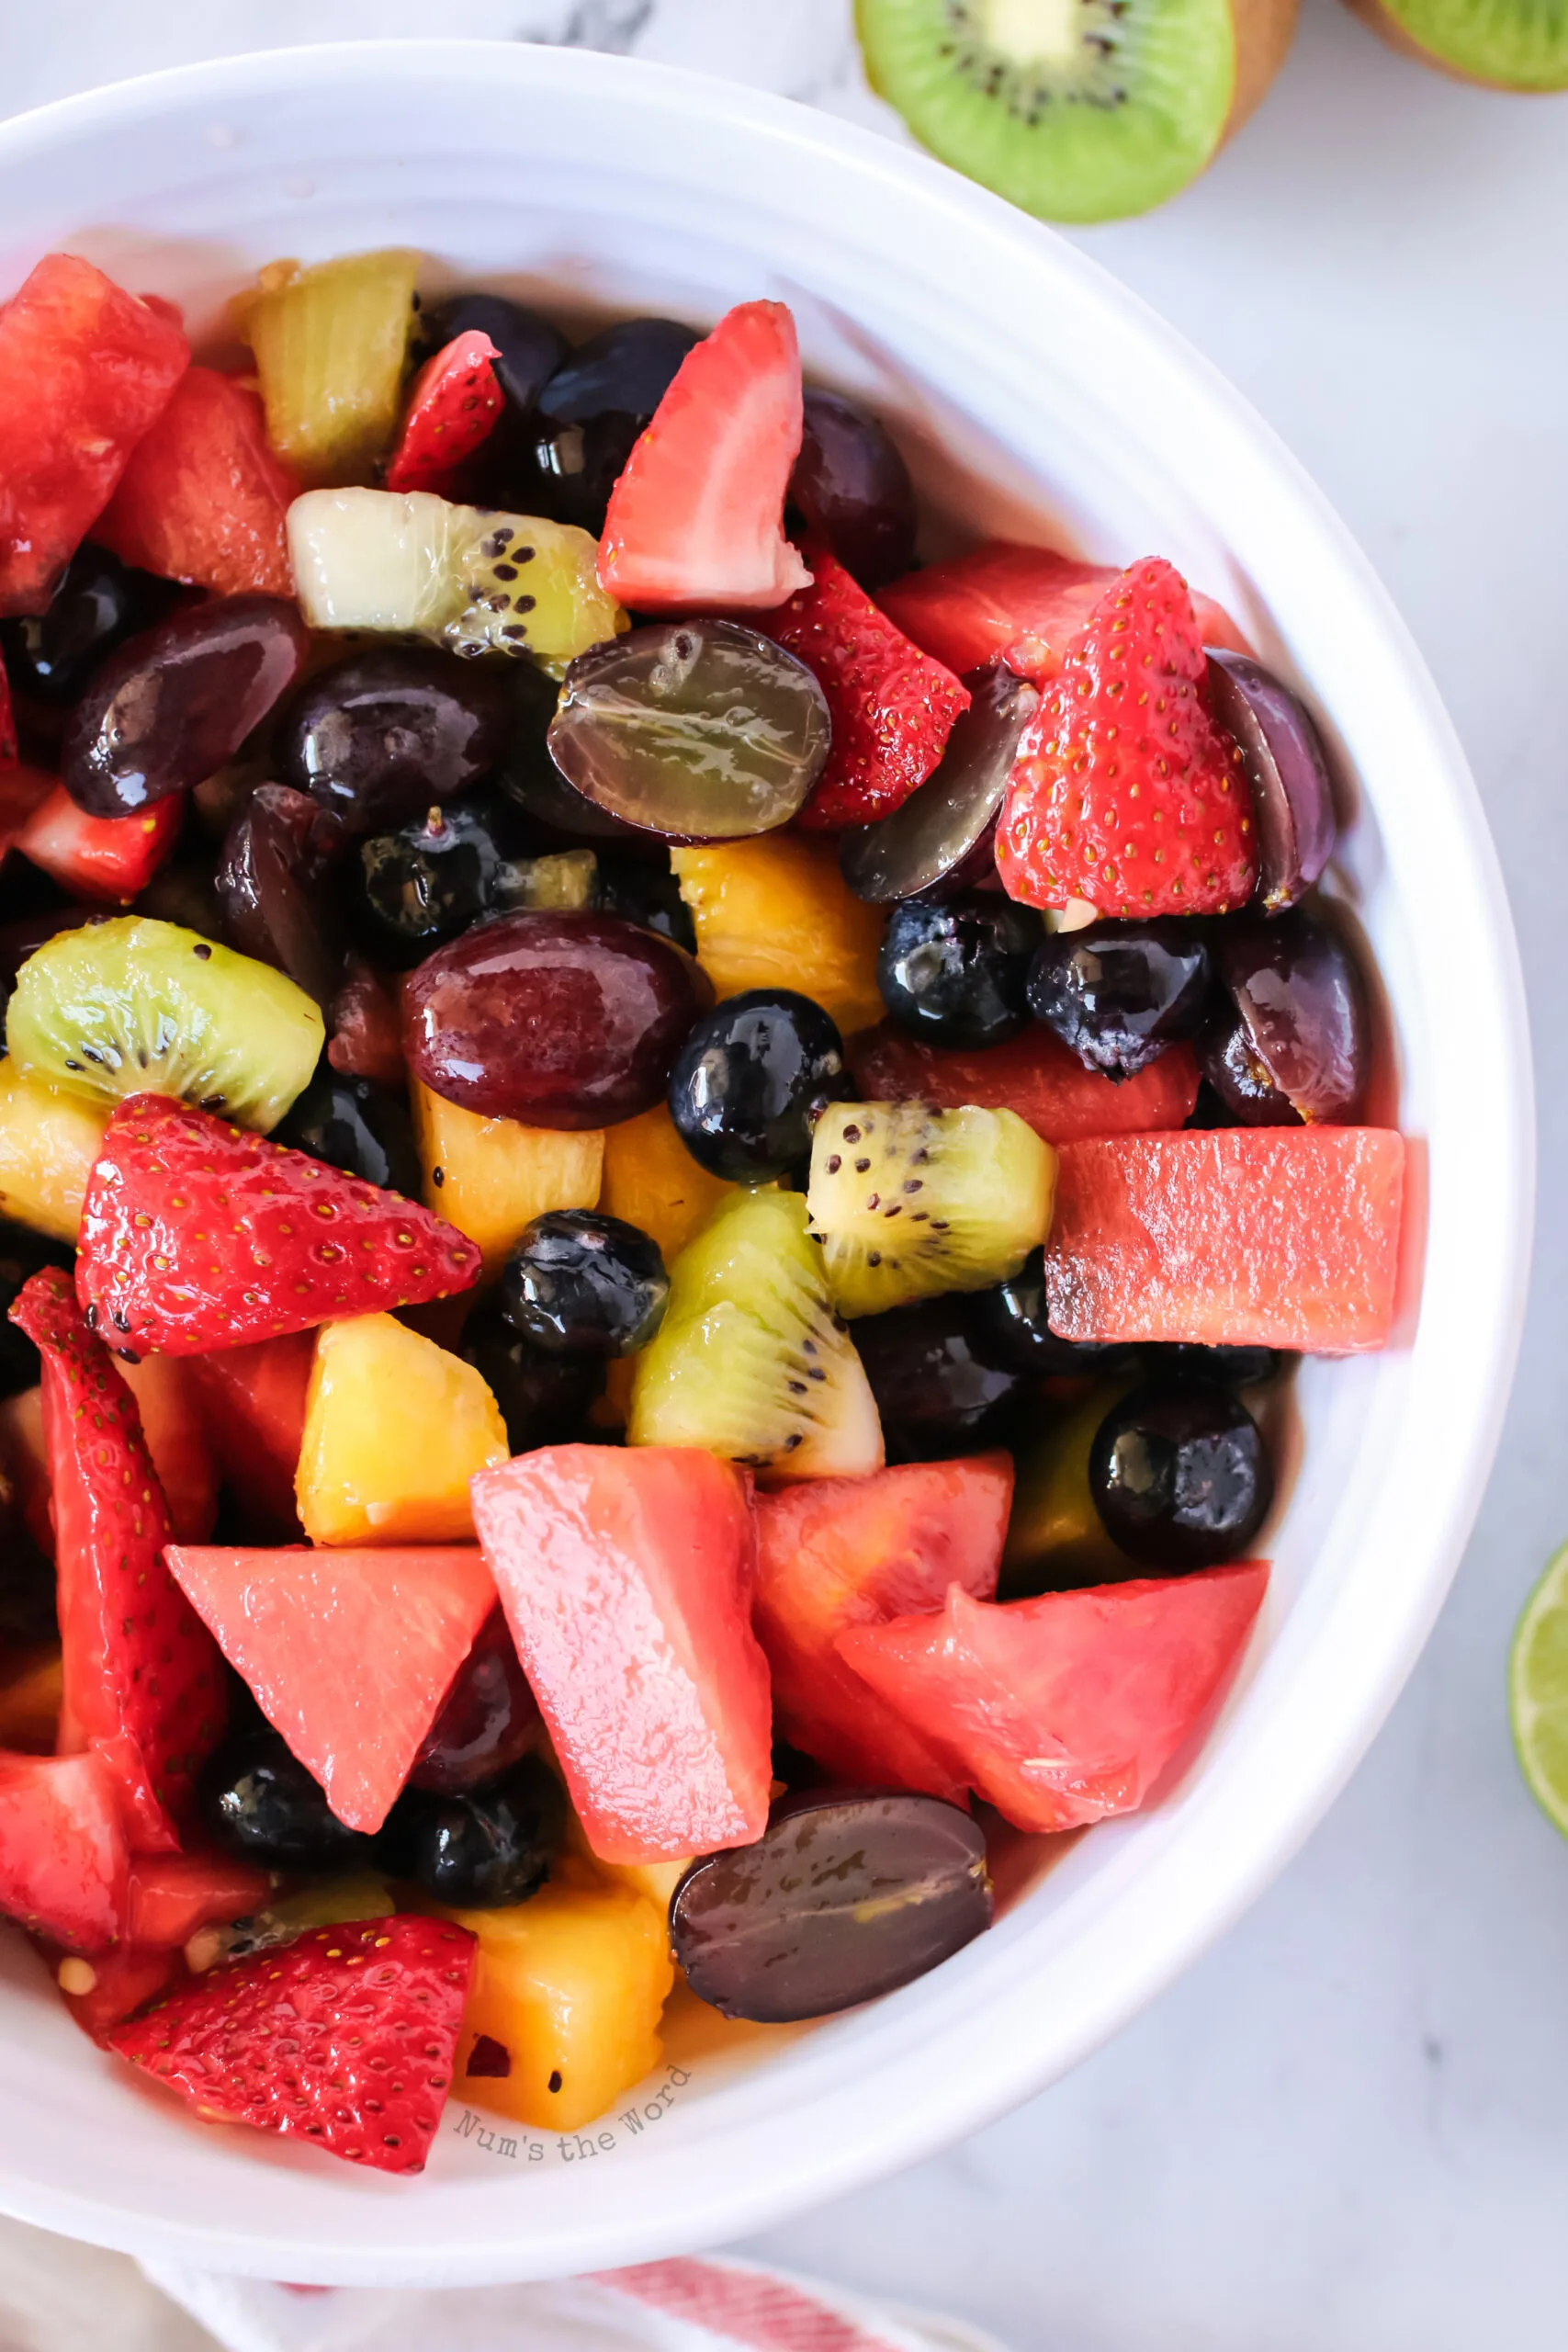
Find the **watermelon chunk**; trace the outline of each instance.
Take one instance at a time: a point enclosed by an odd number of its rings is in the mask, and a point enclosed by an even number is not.
[[[948,1758],[904,1716],[870,1692],[835,1652],[835,1636],[848,1627],[940,1609],[951,1585],[982,1600],[995,1593],[1012,1489],[1012,1464],[1006,1454],[993,1453],[964,1460],[886,1468],[862,1478],[828,1478],[757,1498],[758,1570],[754,1624],[771,1666],[778,1727],[791,1743],[850,1783],[910,1788],[961,1801],[965,1784]]]
[[[938,1108],[980,1107],[1010,1109],[1045,1140],[1058,1145],[1083,1137],[1180,1128],[1190,1114],[1197,1100],[1199,1075],[1191,1046],[1176,1043],[1145,1069],[1121,1081],[1087,1068],[1050,1030],[1038,1023],[1001,1045],[964,1052],[939,1049],[886,1022],[851,1035],[844,1050],[858,1090],[866,1100],[920,1101]]]
[[[1170,1763],[1211,1716],[1235,1667],[1267,1589],[1269,1564],[1249,1560],[1178,1577],[1135,1580],[996,1606],[976,1600],[954,1585],[943,1613],[851,1628],[837,1637],[840,1656],[881,1699],[951,1752],[964,1781],[1021,1829],[1047,1833],[1077,1827],[1145,1804]]]
[[[62,785],[42,777],[40,790],[15,834],[12,845],[67,890],[92,901],[125,905],[140,894],[174,850],[183,820],[185,793],[170,794],[142,812],[124,817],[98,818],[88,815],[73,801]],[[38,778],[38,771],[20,769],[17,777]]]
[[[543,1449],[479,1474],[470,1483],[476,1525],[500,1590],[519,1657],[541,1706],[592,1852],[606,1862],[647,1862],[754,1842],[767,1823],[771,1780],[771,1714],[767,1663],[750,1626],[755,1545],[746,1474],[696,1448],[565,1445]]]
[[[95,1950],[114,1943],[124,1931],[128,1892],[128,1857],[115,1774],[99,1755],[89,1752],[53,1758],[0,1754],[0,1911],[66,1949]]]
[[[94,526],[94,537],[131,565],[225,595],[254,592],[291,598],[294,590],[285,530],[286,510],[301,487],[267,445],[263,404],[257,392],[213,369],[193,365],[179,382],[166,407],[136,447],[111,501]]]
[[[289,1747],[320,1782],[337,1818],[367,1834],[378,1830],[400,1789],[451,1682],[496,1598],[482,1555],[472,1547],[251,1550],[171,1545],[164,1555],[171,1572]]]
[[[160,414],[189,362],[188,345],[179,327],[118,287],[85,259],[57,253],[41,261],[0,315],[0,614],[37,614],[46,609],[58,575],[109,499],[134,447]]]
[[[1402,1136],[1389,1129],[1310,1127],[1228,1130],[1076,1141],[1061,1151],[1055,1221],[1045,1256],[1051,1329],[1072,1340],[1257,1344],[1324,1354],[1361,1351],[1386,1345],[1394,1313],[1404,1151]]]
[[[1039,685],[1059,673],[1065,653],[1110,583],[1119,576],[1117,567],[1090,564],[1047,549],[995,540],[959,557],[907,575],[879,590],[877,602],[913,643],[960,674],[998,660]],[[1205,644],[1246,652],[1251,650],[1222,605],[1194,590],[1192,599]]]

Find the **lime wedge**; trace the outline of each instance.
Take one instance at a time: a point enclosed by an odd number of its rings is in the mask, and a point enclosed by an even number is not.
[[[1568,1543],[1553,1554],[1520,1615],[1512,1645],[1509,1668],[1509,1706],[1514,1743],[1523,1775],[1537,1802],[1561,1832],[1568,1837]]]

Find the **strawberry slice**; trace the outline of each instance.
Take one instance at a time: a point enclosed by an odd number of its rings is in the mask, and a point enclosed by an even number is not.
[[[39,777],[41,795],[15,835],[13,846],[72,893],[93,901],[124,905],[137,897],[173,852],[183,820],[185,794],[167,796],[142,812],[121,818],[96,818],[83,811],[58,783]]]
[[[288,1947],[215,1968],[178,1988],[142,2017],[111,2030],[107,2044],[204,2115],[311,2140],[329,2154],[389,2173],[422,2171],[446,2102],[476,1948],[475,1937],[451,1922],[404,1915],[312,1929]]]
[[[133,1353],[196,1354],[304,1329],[326,1321],[430,1300],[470,1288],[479,1274],[480,1252],[454,1227],[404,1198],[176,1101],[140,1094],[121,1103],[111,1118],[84,1199],[77,1265],[77,1290],[92,1327],[111,1329]]]
[[[92,1753],[56,1757],[0,1754],[0,1911],[65,1949],[94,1950],[114,1943],[125,1929],[128,1858],[114,1776],[102,1758]]]
[[[166,1504],[147,1449],[135,1401],[101,1343],[85,1326],[66,1272],[46,1267],[23,1285],[10,1317],[40,1350],[56,1536],[57,1600],[63,1659],[62,1746],[78,1745],[102,1755],[118,1781],[135,1843],[144,1851],[177,1850],[180,1841],[171,1818],[187,1809],[195,1773],[222,1731],[224,1682],[218,1648],[164,1565],[163,1551],[172,1532]]]
[[[827,550],[813,543],[807,548],[813,582],[761,623],[768,635],[812,670],[828,699],[832,723],[832,745],[826,769],[796,820],[804,828],[828,830],[872,822],[900,807],[937,766],[953,724],[972,698],[958,678],[907,639]]]
[[[1240,747],[1212,718],[1203,692],[1207,666],[1202,639],[1185,582],[1169,563],[1153,558],[1124,571],[1102,595],[1023,733],[996,835],[997,867],[1010,896],[1034,906],[1060,909],[1077,897],[1108,915],[1221,914],[1247,902],[1258,884],[1257,838]]]
[[[195,365],[186,371],[160,417],[136,447],[111,502],[93,527],[93,537],[130,564],[225,595],[254,592],[289,597],[295,593],[285,529],[286,511],[301,486],[274,454],[267,441],[263,404],[257,392],[212,368]]]
[[[502,355],[486,334],[476,329],[460,334],[430,359],[415,378],[399,442],[388,467],[386,487],[392,492],[425,491],[451,498],[461,494],[463,466],[484,443],[502,413],[504,402],[492,362]]]
[[[809,582],[809,574],[783,530],[784,503],[804,426],[801,369],[794,320],[786,305],[753,300],[736,307],[687,355],[633,451],[610,499],[597,564],[601,586],[621,602],[644,612],[772,608]]]

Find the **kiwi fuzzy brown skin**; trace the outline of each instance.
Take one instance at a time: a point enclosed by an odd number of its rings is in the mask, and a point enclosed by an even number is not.
[[[1564,56],[1561,74],[1549,79],[1520,80],[1495,74],[1483,74],[1469,70],[1418,41],[1402,21],[1379,0],[1346,0],[1347,6],[1393,51],[1453,80],[1473,87],[1483,87],[1510,95],[1542,96],[1568,89],[1568,52]]]

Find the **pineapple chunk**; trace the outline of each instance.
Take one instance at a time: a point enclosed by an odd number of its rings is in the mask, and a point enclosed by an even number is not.
[[[736,1187],[704,1170],[686,1149],[663,1103],[605,1131],[603,1181],[598,1204],[602,1210],[636,1227],[657,1241],[668,1267],[713,1210],[732,1193]]]
[[[397,424],[406,357],[414,318],[413,299],[419,255],[409,250],[386,250],[341,257],[300,271],[290,264],[274,264],[261,274],[259,289],[242,302],[240,326],[254,355],[266,415],[268,438],[276,453],[309,481],[338,483],[366,479],[390,441]]]
[[[605,1140],[603,1131],[569,1132],[532,1127],[504,1118],[487,1118],[446,1100],[415,1080],[411,1081],[412,1119],[424,1177],[424,1202],[480,1248],[486,1278],[493,1278],[526,1227],[547,1210],[595,1207],[599,1202]]]
[[[664,1908],[628,1885],[609,1883],[590,1866],[569,1855],[555,1865],[549,1883],[526,1904],[501,1910],[453,1911],[447,1915],[475,1933],[479,1950],[453,2087],[456,2095],[536,2127],[572,2131],[593,2120],[660,2062],[660,2017],[674,1981]]]
[[[671,849],[671,862],[695,927],[699,959],[721,998],[753,988],[798,989],[822,1005],[844,1033],[880,1021],[885,1011],[876,978],[876,963],[884,925],[883,911],[856,899],[843,881],[833,844],[775,832],[752,839]]]
[[[38,1080],[22,1075],[9,1057],[0,1060],[0,1214],[61,1241],[76,1243],[84,1193],[89,1173],[99,1153],[111,1106],[53,1091]]]
[[[386,1313],[326,1324],[318,1333],[296,1484],[299,1518],[310,1543],[322,1545],[437,1544],[474,1540],[468,1482],[474,1473],[509,1458],[504,1424],[491,1390],[476,1369]]]

